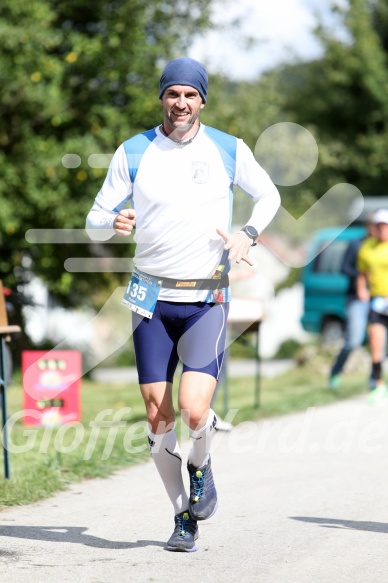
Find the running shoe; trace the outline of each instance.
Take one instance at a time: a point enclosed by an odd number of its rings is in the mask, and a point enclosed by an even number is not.
[[[375,389],[371,390],[369,394],[369,401],[371,404],[379,406],[384,405],[388,402],[388,390],[386,386],[384,385],[378,385]]]
[[[338,389],[340,386],[341,380],[339,375],[332,375],[329,380],[328,387],[329,389],[334,390]]]
[[[199,535],[199,528],[196,520],[191,517],[188,510],[187,510],[174,516],[175,526],[174,531],[167,543],[166,548],[171,551],[192,552],[197,550],[196,548],[195,541]]]
[[[189,510],[192,517],[199,521],[207,519],[214,515],[217,509],[217,493],[215,488],[211,466],[210,455],[207,464],[197,468],[188,463],[187,466],[190,479],[190,489]]]

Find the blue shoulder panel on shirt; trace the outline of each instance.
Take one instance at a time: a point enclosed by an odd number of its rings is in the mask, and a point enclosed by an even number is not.
[[[231,135],[211,127],[205,125],[205,134],[214,142],[218,149],[231,182],[233,184],[235,172],[236,160],[237,139]]]
[[[124,142],[124,148],[126,153],[128,165],[129,175],[132,183],[134,183],[141,159],[144,153],[148,147],[156,137],[156,129],[151,129],[135,136]]]

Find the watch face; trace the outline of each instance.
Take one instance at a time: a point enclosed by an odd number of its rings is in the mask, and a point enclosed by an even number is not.
[[[256,229],[253,227],[248,225],[244,227],[244,230],[249,237],[254,240],[258,237],[258,233]]]

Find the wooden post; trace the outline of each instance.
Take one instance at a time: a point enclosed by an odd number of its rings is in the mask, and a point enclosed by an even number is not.
[[[6,479],[10,479],[10,469],[8,445],[7,418],[7,408],[6,391],[7,387],[6,368],[6,342],[12,334],[20,332],[21,328],[15,325],[9,325],[2,282],[0,279],[0,399],[2,414],[2,442],[4,461],[4,475]]]

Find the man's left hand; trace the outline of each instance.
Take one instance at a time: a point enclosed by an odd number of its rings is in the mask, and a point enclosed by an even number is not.
[[[217,232],[225,241],[224,250],[230,250],[228,257],[229,260],[234,260],[238,265],[241,261],[245,261],[248,265],[253,266],[253,261],[249,257],[249,250],[251,246],[251,242],[248,236],[243,233],[232,234],[226,233],[220,229],[217,228]]]

